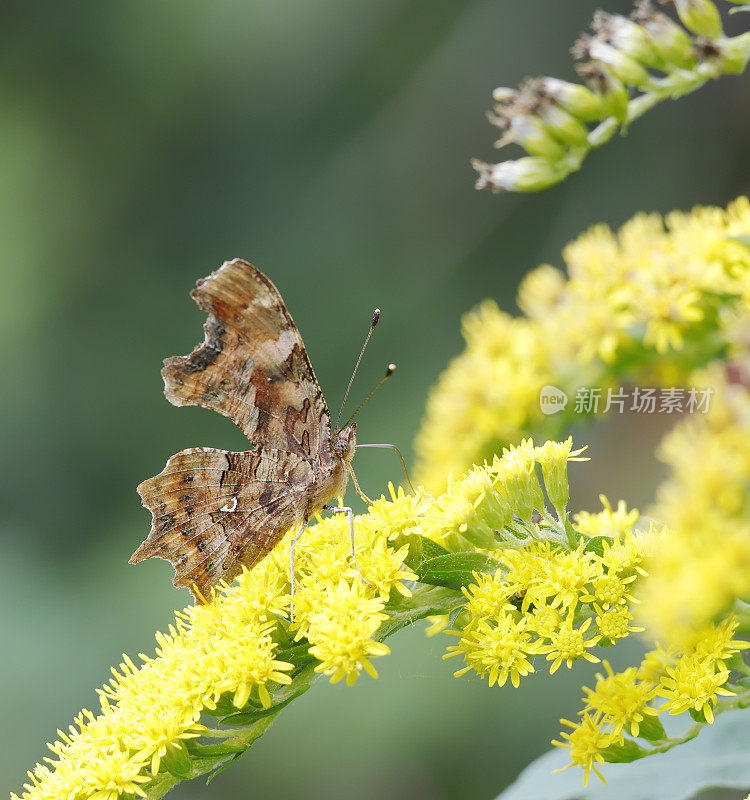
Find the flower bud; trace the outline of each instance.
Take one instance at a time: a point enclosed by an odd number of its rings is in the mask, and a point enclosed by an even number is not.
[[[648,67],[657,68],[663,66],[661,58],[653,46],[651,39],[646,30],[633,20],[620,15],[597,11],[594,16],[593,27],[599,37],[607,41],[623,54]]]
[[[695,50],[699,62],[705,65],[712,65],[717,74],[739,74],[743,72],[750,57],[750,32],[737,37],[715,40],[697,37],[695,43]]]
[[[546,491],[551,503],[562,519],[569,500],[569,485],[567,471],[567,458],[570,448],[570,439],[566,453],[565,444],[549,441],[539,449],[539,458]]]
[[[648,89],[651,84],[651,78],[643,65],[611,45],[595,37],[585,37],[580,39],[573,51],[576,57],[588,59],[606,66],[611,73],[625,84],[641,89]]]
[[[717,38],[723,35],[721,20],[718,9],[711,0],[673,0],[677,13],[685,27],[693,33],[699,35],[711,38]]]
[[[539,117],[521,112],[510,116],[507,133],[496,143],[498,147],[512,142],[522,146],[531,156],[539,156],[553,160],[561,158],[565,153],[563,148],[548,131],[547,127]]]
[[[519,94],[517,90],[506,87],[499,87],[493,90],[493,99],[499,103],[504,104],[509,104],[516,100]]]
[[[473,158],[471,165],[479,174],[476,184],[477,190],[488,186],[494,191],[535,191],[544,189],[562,180],[566,173],[545,158],[530,156],[493,164],[486,163]]]
[[[493,468],[496,472],[496,478],[495,485],[498,492],[508,497],[516,515],[525,522],[530,522],[534,512],[544,508],[544,497],[535,470],[535,459],[533,451],[528,451],[519,446],[506,451],[501,458],[494,457]]]
[[[587,144],[588,128],[572,114],[558,105],[545,98],[539,103],[537,113],[544,123],[548,132],[557,140],[569,147],[579,147]]]
[[[601,65],[592,63],[578,65],[576,69],[589,84],[595,92],[601,96],[604,110],[604,116],[612,116],[621,121],[625,121],[627,117],[629,98],[629,94],[625,85],[615,76]]]
[[[638,3],[633,15],[633,20],[643,27],[650,37],[654,49],[666,64],[689,69],[694,63],[691,38],[682,27],[666,15],[653,9],[648,0]]]
[[[603,100],[594,92],[586,86],[561,80],[553,77],[544,77],[536,80],[542,91],[560,106],[582,121],[599,121],[604,114]]]

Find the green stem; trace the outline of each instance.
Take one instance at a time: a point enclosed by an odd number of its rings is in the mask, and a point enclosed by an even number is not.
[[[653,754],[664,753],[679,745],[683,744],[697,737],[701,730],[709,723],[705,722],[695,722],[682,736],[676,737],[671,737],[662,744],[647,748],[642,748],[643,752],[635,760],[649,756]],[[714,710],[714,718],[730,710],[745,707],[750,703],[750,691],[746,691],[733,697],[719,700]]]

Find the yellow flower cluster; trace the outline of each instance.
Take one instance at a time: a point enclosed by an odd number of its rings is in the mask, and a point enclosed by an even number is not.
[[[112,800],[124,794],[144,795],[140,785],[158,772],[164,758],[178,758],[185,740],[199,736],[204,727],[198,723],[203,709],[214,709],[221,695],[228,693],[237,707],[242,708],[254,692],[265,706],[270,703],[268,684],[288,684],[291,664],[275,659],[276,645],[271,635],[276,625],[268,619],[279,607],[280,586],[261,581],[269,592],[262,602],[239,607],[237,597],[248,592],[257,602],[258,588],[244,586],[251,580],[246,573],[237,587],[221,594],[214,604],[190,609],[178,615],[168,634],[157,634],[156,657],[142,656],[144,662],[139,668],[126,656],[111,680],[100,692],[101,713],[97,716],[84,709],[66,734],[59,730],[60,740],[49,746],[56,758],[47,759],[49,766],[37,765],[22,796],[31,800],[72,800],[81,796]]]
[[[30,773],[23,797],[28,800],[77,800],[81,797],[114,800],[124,795],[144,795],[143,786],[159,773],[184,774],[191,763],[191,738],[222,735],[201,725],[201,714],[230,706],[238,710],[267,708],[308,662],[333,682],[352,684],[363,670],[376,677],[372,659],[390,652],[378,636],[391,604],[409,600],[417,575],[404,565],[413,542],[418,553],[428,536],[440,542],[439,553],[476,548],[474,541],[494,547],[503,540],[518,548],[530,535],[545,541],[565,541],[564,516],[568,497],[567,462],[582,459],[570,440],[537,447],[529,440],[453,483],[446,494],[435,499],[420,489],[412,496],[390,486],[391,499],[375,501],[367,514],[356,518],[354,549],[360,575],[351,556],[347,519],[335,516],[311,525],[296,547],[294,623],[284,620],[291,607],[289,545],[293,530],[254,571],[245,571],[233,585],[221,585],[210,603],[179,611],[167,634],[157,634],[156,656],[143,658],[140,667],[126,656],[110,683],[100,690],[101,713],[82,712],[71,730],[50,746],[54,756]],[[536,468],[540,468],[558,519],[547,516]],[[456,589],[447,592],[450,605],[460,605],[462,594]],[[553,588],[537,590],[549,593],[550,608],[557,607]],[[560,642],[555,652],[568,653],[574,645]],[[543,522],[534,521],[541,511]]]
[[[671,535],[662,540],[649,562],[650,580],[643,589],[643,617],[655,634],[675,639],[681,630],[690,635],[691,629],[715,617],[729,607],[735,598],[750,596],[750,522],[747,515],[750,492],[750,401],[746,385],[730,384],[731,371],[716,367],[703,374],[701,380],[714,389],[715,393],[709,413],[681,421],[666,437],[660,448],[660,456],[671,468],[671,476],[659,489],[653,517],[669,521]]]
[[[610,753],[625,744],[627,735],[655,741],[665,738],[663,727],[655,719],[664,712],[678,714],[687,711],[702,715],[707,723],[713,722],[718,695],[730,696],[735,693],[725,687],[730,673],[725,660],[750,644],[733,638],[739,621],[731,615],[719,624],[708,624],[693,632],[691,640],[685,640],[681,647],[659,648],[646,654],[639,667],[630,667],[619,673],[614,673],[608,663],[604,662],[606,675],[598,674],[594,689],[584,687],[584,704],[578,723],[562,720],[572,731],[562,733],[563,740],[552,743],[570,750],[571,764],[583,767],[586,782],[591,769],[604,781],[596,765],[604,763]]]
[[[565,414],[544,418],[539,405],[540,390],[547,384],[558,386],[572,399],[579,386],[606,388],[624,380],[653,382],[664,385],[686,385],[693,371],[747,336],[747,306],[750,298],[750,249],[737,238],[750,233],[750,201],[743,196],[724,209],[699,207],[688,213],[637,215],[615,234],[605,226],[595,226],[563,250],[568,275],[547,264],[530,273],[520,287],[518,302],[526,317],[512,318],[488,300],[464,319],[465,351],[452,361],[430,394],[422,428],[416,440],[419,478],[430,491],[443,491],[447,476],[462,474],[469,465],[490,457],[504,445],[540,430],[549,435],[550,425],[564,424]]]
[[[473,467],[459,480],[451,480],[445,492],[426,506],[421,522],[421,533],[449,550],[461,551],[473,548],[492,551],[500,544],[518,548],[540,537],[567,542],[562,525],[568,500],[568,462],[588,460],[580,455],[586,447],[573,451],[571,436],[565,442],[547,442],[544,446],[535,447],[531,439],[522,440],[520,445],[503,449],[502,456],[495,455],[490,463]],[[541,468],[544,486],[557,514],[557,521],[547,515],[542,487],[535,470],[538,464]],[[536,514],[543,515],[543,530],[536,527],[533,522]]]
[[[467,665],[455,673],[457,677],[473,670],[488,679],[489,685],[504,685],[509,677],[514,686],[518,686],[521,677],[534,671],[530,658],[545,653],[552,674],[564,663],[569,667],[577,660],[599,661],[589,650],[600,642],[610,644],[641,628],[633,628],[630,607],[635,598],[629,593],[631,583],[636,579],[642,556],[639,539],[628,529],[627,538],[615,539],[603,555],[585,549],[583,538],[574,551],[549,541],[537,541],[519,550],[505,550],[499,558],[501,566],[492,576],[475,574],[475,582],[463,589],[467,602],[457,619],[459,643],[448,648],[447,657],[462,655]],[[608,557],[618,550],[629,551],[630,558]]]
[[[591,648],[611,645],[633,632],[634,587],[646,556],[669,537],[662,531],[634,532],[639,513],[602,497],[603,511],[578,514],[576,529],[568,519],[568,461],[584,460],[569,440],[536,446],[528,439],[450,483],[445,493],[434,498],[420,488],[411,496],[390,486],[390,500],[382,497],[355,521],[355,553],[360,575],[351,556],[347,520],[334,516],[311,526],[296,548],[294,623],[285,621],[291,606],[288,548],[291,534],[253,572],[244,572],[234,584],[220,586],[211,603],[179,611],[167,634],[157,634],[157,650],[138,667],[127,656],[100,693],[100,714],[84,711],[50,748],[54,756],[35,768],[22,796],[26,800],[115,800],[125,795],[143,796],[153,777],[187,777],[202,745],[191,740],[209,737],[214,743],[229,735],[201,724],[203,713],[248,715],[270,709],[262,724],[267,726],[303,676],[316,672],[351,685],[363,671],[376,678],[373,659],[389,653],[383,636],[412,620],[411,599],[419,617],[440,609],[431,630],[445,629],[452,616],[458,641],[445,656],[461,655],[466,663],[455,675],[473,671],[493,685],[519,685],[520,679],[534,671],[533,658],[545,656],[552,672],[577,660],[600,661]],[[582,722],[564,737],[573,762],[589,773],[625,735],[645,735],[655,696],[663,698],[663,711],[700,713],[710,722],[718,695],[727,693],[728,659],[747,645],[734,639],[738,621],[731,619],[647,655],[640,667],[602,677],[587,697]],[[484,571],[465,577],[467,559]],[[234,754],[250,745],[228,742]]]
[[[274,690],[290,683],[294,664],[278,659],[279,642],[285,639],[283,617],[290,605],[288,538],[255,571],[243,573],[233,585],[220,587],[211,603],[179,611],[167,634],[158,633],[155,657],[141,656],[144,664],[137,666],[127,656],[100,693],[101,712],[96,715],[84,709],[68,732],[59,731],[60,740],[49,746],[54,756],[31,772],[22,797],[28,800],[76,800],[81,797],[110,800],[126,795],[144,795],[142,786],[167,765],[189,761],[185,743],[206,731],[200,720],[202,712],[216,709],[219,699],[228,698],[236,709],[270,707]],[[297,545],[299,593],[295,596],[295,637],[317,661],[316,671],[352,684],[362,668],[375,676],[370,659],[388,653],[388,648],[377,640],[376,632],[385,616],[382,610],[392,589],[408,596],[410,590],[403,584],[417,577],[402,565],[408,548],[396,550],[388,546],[388,528],[356,523],[355,549],[365,584],[352,568],[346,520],[332,518],[311,527]]]

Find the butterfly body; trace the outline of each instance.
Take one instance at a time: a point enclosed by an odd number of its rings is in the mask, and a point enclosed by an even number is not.
[[[210,589],[221,580],[230,581],[245,567],[251,568],[268,554],[288,530],[305,524],[334,498],[343,497],[356,444],[356,426],[353,422],[334,434],[328,410],[300,336],[276,288],[261,272],[246,262],[235,259],[201,281],[191,295],[208,315],[204,341],[190,355],[166,359],[162,372],[167,399],[174,405],[198,405],[215,410],[235,421],[256,448],[238,453],[210,448],[191,448],[171,456],[162,472],[137,487],[143,503],[153,514],[150,534],[129,560],[133,564],[152,556],[169,560],[175,568],[174,586],[188,586],[198,600],[210,599]]]

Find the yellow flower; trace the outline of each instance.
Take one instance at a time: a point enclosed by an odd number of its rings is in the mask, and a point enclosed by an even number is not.
[[[144,709],[143,715],[134,720],[133,732],[125,738],[131,748],[136,750],[135,759],[147,761],[150,757],[150,768],[153,775],[158,773],[161,761],[170,749],[178,746],[181,740],[197,737],[206,727],[198,723],[199,712],[191,711],[187,718],[169,718],[162,714],[162,709],[155,707]]]
[[[653,346],[659,354],[664,354],[671,348],[677,350],[683,346],[683,332],[687,326],[685,323],[701,321],[704,317],[704,312],[700,306],[701,296],[698,291],[674,285],[660,286],[643,287],[638,297],[634,299],[633,304],[636,309],[636,319],[645,323],[646,330],[643,340],[644,344]]]
[[[402,596],[410,597],[412,592],[402,581],[416,581],[417,575],[403,565],[409,551],[409,544],[405,545],[396,551],[388,547],[387,540],[376,537],[370,546],[365,549],[359,557],[360,568],[367,581],[376,589],[383,600],[387,600],[393,588]]]
[[[518,306],[529,319],[543,319],[553,312],[562,298],[565,285],[565,276],[560,270],[548,264],[544,264],[528,273],[523,280],[518,291]]]
[[[602,536],[612,539],[631,532],[633,527],[638,521],[640,515],[637,509],[627,510],[627,506],[624,500],[618,501],[617,509],[613,510],[610,502],[605,495],[601,494],[599,498],[603,506],[603,510],[594,514],[584,511],[579,512],[573,516],[577,529],[588,536]],[[608,548],[613,546],[608,543],[604,543]]]
[[[625,728],[636,738],[640,731],[640,724],[646,716],[657,716],[659,712],[647,704],[656,696],[656,686],[652,682],[639,680],[637,669],[631,666],[622,672],[615,674],[607,661],[603,661],[607,676],[597,673],[597,682],[593,690],[584,686],[585,698],[584,713],[590,712],[603,728],[616,736],[620,735]]]
[[[216,683],[219,693],[229,692],[233,694],[233,703],[239,709],[245,706],[253,689],[257,688],[259,697],[264,707],[270,706],[271,699],[266,685],[270,680],[282,685],[290,683],[291,679],[286,673],[294,665],[275,660],[273,654],[276,646],[271,636],[276,624],[270,623],[252,630],[248,630],[230,642],[226,641],[204,653],[204,662],[210,671],[215,663],[217,671],[221,669],[221,679]]]
[[[627,602],[632,603],[637,601],[634,597],[626,592],[627,585],[636,579],[634,575],[623,578],[619,576],[615,570],[611,570],[595,578],[592,583],[592,598],[598,601],[604,609],[618,605],[623,602]]]
[[[699,379],[699,384],[714,386],[715,398],[707,414],[694,414],[680,423],[669,433],[660,449],[660,457],[671,467],[671,476],[660,488],[652,516],[669,521],[669,534],[662,536],[646,564],[651,577],[642,586],[642,617],[657,636],[676,639],[723,613],[736,597],[747,597],[750,592],[750,525],[747,521],[745,507],[750,481],[750,399],[747,392],[729,384],[723,368],[713,368]]]
[[[739,619],[731,613],[727,618],[716,624],[709,623],[701,628],[688,631],[679,640],[680,649],[699,660],[710,659],[716,662],[720,669],[726,669],[725,660],[744,649],[750,647],[750,643],[732,638],[739,625]]]
[[[606,783],[604,778],[595,765],[605,763],[603,752],[614,743],[618,743],[618,738],[602,729],[599,723],[590,714],[584,714],[580,722],[576,723],[563,719],[559,722],[572,728],[571,732],[562,732],[561,736],[568,741],[564,742],[553,740],[553,745],[570,750],[571,764],[553,772],[560,772],[572,766],[581,766],[584,770],[584,785],[588,784],[589,775],[592,769],[601,780]]]
[[[537,453],[531,440],[522,440],[521,446],[504,449],[502,458],[494,457],[492,468],[495,474],[495,490],[507,500],[506,507],[513,510],[514,514],[524,522],[531,522],[534,512],[543,509],[545,505],[541,486],[535,472]]]
[[[550,603],[552,607],[560,607],[574,611],[582,599],[589,596],[587,585],[601,577],[602,573],[601,559],[594,552],[583,552],[584,543],[581,541],[575,551],[569,552],[558,551],[542,562],[543,578],[538,585],[532,588],[533,597],[543,599],[552,598]]]
[[[597,628],[603,639],[608,640],[613,643],[620,639],[625,637],[631,632],[643,632],[646,628],[629,625],[634,618],[624,606],[615,606],[605,611],[598,605],[594,603],[594,607],[597,612],[596,620]]]
[[[570,668],[573,661],[583,658],[594,663],[600,660],[587,650],[596,645],[602,636],[596,635],[588,639],[584,636],[592,621],[589,617],[578,628],[573,627],[573,621],[569,617],[557,630],[548,632],[550,643],[540,648],[539,653],[547,653],[547,660],[553,662],[550,668],[550,674],[554,674],[563,662]]]
[[[158,773],[164,773],[166,761],[191,759],[186,742],[201,735],[204,729],[199,722],[202,712],[215,710],[220,701],[244,710],[253,697],[268,709],[278,688],[290,683],[294,665],[277,657],[278,642],[288,641],[285,625],[279,621],[290,607],[288,535],[260,566],[251,571],[245,570],[231,586],[219,585],[212,602],[180,611],[166,633],[156,633],[156,655],[142,657],[141,666],[126,656],[99,693],[101,710],[97,715],[84,710],[51,747],[53,759],[31,772],[24,793],[25,800],[77,800],[81,797],[111,800],[143,794],[142,786]],[[307,648],[318,661],[317,670],[336,680],[344,677],[352,684],[361,668],[375,676],[370,658],[387,654],[389,649],[377,639],[376,631],[386,616],[384,599],[392,589],[409,594],[402,581],[415,579],[414,574],[402,566],[408,547],[389,548],[388,509],[382,503],[377,523],[363,524],[362,517],[355,518],[355,547],[370,584],[363,583],[352,567],[347,520],[332,518],[311,526],[298,543],[297,642],[307,634]],[[394,497],[393,520],[409,505],[402,494]],[[423,493],[412,522],[426,510]]]
[[[515,606],[508,601],[515,592],[502,579],[500,571],[494,577],[474,572],[474,583],[461,588],[468,601],[464,607],[471,616],[477,619],[482,619],[487,617],[496,616],[504,611],[515,611]]]
[[[563,442],[548,441],[536,451],[536,458],[542,469],[545,488],[552,504],[562,519],[569,499],[569,489],[567,465],[569,461],[581,461],[589,459],[579,456],[587,447],[572,451],[572,436]]]
[[[641,565],[646,555],[646,547],[649,542],[658,540],[664,535],[663,531],[651,531],[647,537],[635,534],[626,528],[622,533],[618,534],[611,540],[604,539],[603,546],[602,562],[609,571],[621,575],[637,577],[635,573],[645,576],[646,572]]]
[[[546,605],[540,605],[535,607],[532,613],[528,619],[528,624],[529,628],[541,636],[548,636],[550,631],[557,629],[562,621],[562,617],[559,609]]]
[[[516,594],[523,598],[523,610],[527,609],[534,600],[539,606],[545,603],[549,593],[539,592],[538,588],[543,579],[546,562],[555,558],[556,550],[550,542],[536,542],[519,551],[507,550],[503,553],[500,559],[505,568],[504,580],[512,593]]]
[[[314,670],[329,676],[333,684],[345,677],[347,685],[353,685],[362,668],[373,677],[378,676],[369,659],[374,656],[387,655],[390,651],[386,645],[371,638],[387,615],[383,613],[384,601],[380,598],[367,598],[360,580],[356,579],[350,584],[342,577],[336,586],[328,586],[319,599],[316,610],[311,612],[307,621],[307,639],[311,642],[310,653],[320,661]]]
[[[637,679],[644,682],[658,682],[661,677],[666,674],[666,665],[672,662],[673,653],[671,648],[664,649],[660,646],[646,653],[641,662],[637,670]]]
[[[662,708],[675,715],[690,709],[703,714],[707,722],[713,723],[713,706],[717,701],[717,695],[733,696],[733,692],[723,687],[729,677],[729,671],[720,667],[716,669],[716,662],[710,658],[699,659],[692,655],[687,655],[666,666],[666,675],[661,678],[660,695],[667,699]]]
[[[537,535],[533,532],[534,514],[545,510],[545,502],[543,492],[535,468],[544,459],[551,480],[556,482],[556,496],[563,494],[563,482],[567,483],[567,472],[563,465],[572,460],[577,460],[581,450],[572,450],[572,439],[558,445],[554,449],[547,445],[542,448],[534,447],[532,439],[525,439],[516,447],[504,448],[502,456],[495,456],[490,464],[471,468],[462,478],[450,481],[445,492],[432,502],[421,521],[421,533],[450,550],[465,550],[473,547],[490,551],[504,541],[518,547]],[[559,524],[552,534],[559,540],[567,540]]]
[[[89,797],[93,800],[114,800],[128,794],[134,794],[141,797],[146,797],[145,793],[139,785],[147,780],[146,776],[142,774],[144,763],[140,758],[132,756],[127,748],[123,750],[114,750],[101,757],[85,768],[85,782],[89,785],[98,787]]]
[[[419,532],[421,520],[431,507],[433,498],[426,494],[422,487],[418,487],[416,494],[406,494],[402,486],[395,490],[393,483],[388,483],[390,501],[383,496],[369,507],[368,512],[361,520],[362,525],[367,529],[378,532],[387,531],[389,540],[395,540],[399,542],[410,535]]]
[[[487,676],[489,685],[504,686],[509,676],[513,687],[519,687],[520,678],[534,671],[528,656],[540,651],[527,628],[525,620],[514,620],[512,616],[501,612],[490,619],[483,618],[464,631],[458,645],[447,648],[448,652],[444,658],[463,653],[467,666],[453,674],[458,677],[473,669],[482,677]]]

